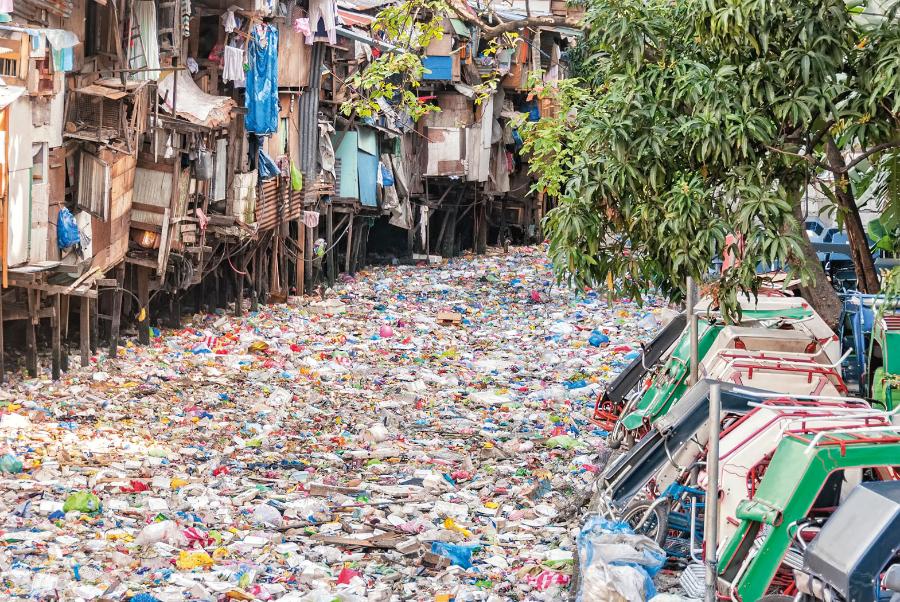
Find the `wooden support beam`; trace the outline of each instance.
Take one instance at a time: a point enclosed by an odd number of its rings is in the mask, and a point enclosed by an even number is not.
[[[269,266],[269,284],[268,289],[270,293],[278,293],[280,289],[278,273],[279,265],[279,249],[281,241],[280,235],[275,234],[271,240],[271,250]]]
[[[91,354],[95,354],[97,352],[99,344],[99,299],[88,299],[90,330],[90,350]]]
[[[52,299],[53,309],[53,314],[51,318],[51,374],[54,381],[59,380],[61,373],[61,305],[60,294],[55,294]]]
[[[38,308],[41,292],[36,290],[26,290],[28,302],[28,308],[29,318],[26,322],[26,370],[31,377],[36,377],[38,373],[38,367],[36,341],[36,327]]]
[[[333,247],[334,230],[333,209],[333,205],[330,201],[327,203],[326,222],[326,253],[327,275],[328,286],[333,287],[336,281],[335,266],[335,253]]]
[[[3,329],[4,331],[3,310],[3,290],[0,286],[0,383],[5,382],[5,359],[4,336]]]
[[[109,353],[109,357],[116,358],[119,344],[122,306],[122,301],[125,271],[124,262],[116,267],[116,276],[117,286],[113,293],[113,299],[111,315],[111,327]]]
[[[86,367],[90,364],[91,348],[91,320],[90,318],[91,300],[82,296],[79,300],[79,308],[80,316],[79,324],[80,346],[80,359],[82,367]]]
[[[344,270],[347,274],[351,273],[351,265],[353,245],[353,235],[354,237],[353,225],[356,218],[352,215],[349,216],[348,230],[346,238],[346,252]]]
[[[297,222],[297,234],[296,247],[297,257],[295,266],[296,272],[296,281],[297,295],[302,296],[306,293],[305,280],[306,257],[305,250],[306,226],[301,218]]]
[[[280,284],[279,291],[286,301],[290,293],[290,279],[288,269],[288,264],[287,241],[290,236],[290,222],[284,222],[280,229],[280,236],[278,237],[279,247],[279,278]]]
[[[315,229],[304,227],[304,232],[303,253],[305,260],[304,264],[306,271],[304,275],[304,289],[307,294],[312,294],[315,286],[314,279],[315,272],[313,263],[313,249],[315,234]]]
[[[142,266],[135,266],[134,270],[137,280],[137,294],[139,307],[138,310],[138,342],[142,345],[148,345],[150,341],[149,289],[150,269]]]
[[[70,305],[71,296],[63,294],[59,294],[60,316],[61,348],[61,370],[68,373],[69,367],[69,357],[67,340],[68,336]]]
[[[352,244],[350,248],[351,257],[349,273],[355,274],[358,268],[359,260],[359,254],[361,246],[362,235],[366,228],[365,219],[361,219],[355,230],[354,236],[352,240]]]

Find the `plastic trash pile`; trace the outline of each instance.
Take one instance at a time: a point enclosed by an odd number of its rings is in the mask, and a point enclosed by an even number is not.
[[[572,576],[581,508],[605,459],[604,434],[588,421],[598,388],[637,355],[638,343],[654,333],[655,309],[555,287],[542,249],[521,249],[511,253],[459,259],[432,267],[383,267],[341,282],[325,299],[291,300],[239,319],[223,313],[197,317],[183,330],[155,332],[149,348],[128,344],[117,360],[104,359],[56,384],[45,378],[18,382],[0,391],[0,595],[4,599],[125,600],[140,602],[187,600],[377,601],[398,600],[559,600]]]

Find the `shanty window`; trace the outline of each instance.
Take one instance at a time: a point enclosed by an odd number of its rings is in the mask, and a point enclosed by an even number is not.
[[[78,179],[77,202],[79,206],[101,220],[106,221],[109,217],[110,171],[109,165],[97,157],[85,152],[81,152],[80,167]]]
[[[18,59],[0,58],[0,76],[9,77],[18,77],[19,63]]]

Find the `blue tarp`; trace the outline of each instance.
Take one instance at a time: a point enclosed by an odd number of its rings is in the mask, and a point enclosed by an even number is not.
[[[259,178],[263,180],[271,178],[281,174],[281,172],[278,166],[264,151],[260,146],[258,153],[258,168]]]
[[[452,80],[452,58],[449,56],[427,56],[422,58],[422,64],[430,73],[426,72],[422,77],[423,80]]]
[[[80,244],[80,233],[74,216],[68,208],[64,207],[58,212],[57,223],[57,243],[60,250],[64,250],[71,246]]]
[[[245,118],[245,126],[247,131],[259,134],[270,134],[277,131],[279,111],[278,86],[278,29],[270,25],[261,25],[253,28],[248,50],[249,68],[246,83],[246,105],[248,112]]]
[[[376,187],[377,176],[379,168],[379,161],[377,156],[371,155],[364,151],[359,151],[358,156],[358,167],[359,197],[360,203],[364,206],[373,207],[377,207]]]

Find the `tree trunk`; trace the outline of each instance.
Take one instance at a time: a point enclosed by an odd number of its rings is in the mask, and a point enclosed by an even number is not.
[[[797,194],[793,201],[793,213],[800,229],[801,245],[803,251],[805,264],[813,276],[813,282],[801,287],[801,294],[831,328],[836,330],[839,321],[842,305],[837,293],[830,283],[806,233],[801,205],[801,195]]]
[[[862,292],[872,294],[877,294],[880,290],[878,274],[874,264],[874,260],[868,246],[868,240],[852,190],[848,184],[844,185],[846,175],[842,171],[847,167],[844,158],[830,135],[826,138],[825,145],[826,155],[829,165],[842,173],[835,173],[835,181],[834,192],[844,219],[844,226],[847,231],[851,255],[857,278],[857,289]]]

